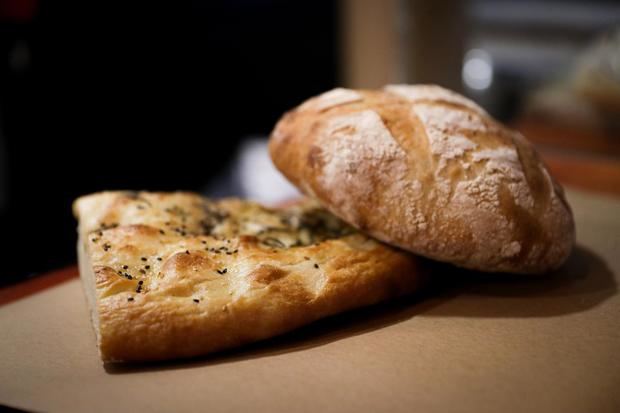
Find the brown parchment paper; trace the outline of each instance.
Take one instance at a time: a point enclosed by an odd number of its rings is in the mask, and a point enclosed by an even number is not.
[[[0,404],[38,411],[63,412],[75,411],[102,412],[148,411],[157,412],[314,412],[620,412],[620,301],[617,288],[620,265],[620,200],[572,191],[568,194],[576,216],[579,246],[565,268],[556,274],[542,279],[507,276],[483,276],[445,267],[436,269],[437,283],[427,291],[405,299],[324,320],[293,333],[238,350],[190,361],[138,366],[104,367],[99,360],[81,285],[77,279],[0,308]]]

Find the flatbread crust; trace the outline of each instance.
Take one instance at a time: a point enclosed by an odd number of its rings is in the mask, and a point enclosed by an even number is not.
[[[272,210],[251,202],[234,199],[212,201],[192,193],[103,192],[79,198],[73,205],[74,213],[79,220],[79,244],[80,271],[90,306],[101,358],[106,362],[159,360],[200,355],[277,335],[326,316],[412,292],[420,282],[421,266],[418,258],[373,240],[351,228],[309,200],[285,209]]]

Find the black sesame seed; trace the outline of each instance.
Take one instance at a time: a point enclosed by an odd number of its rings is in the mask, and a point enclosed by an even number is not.
[[[141,257],[142,262],[143,261],[147,261],[147,258],[145,257]]]
[[[161,257],[157,257],[157,261],[162,261],[162,258]]]
[[[142,280],[141,280],[137,283],[140,285],[141,285],[145,282]]]
[[[91,242],[92,241],[94,243],[96,243],[98,240],[98,238],[92,238]]]
[[[126,273],[124,275],[127,279],[132,280],[133,278],[130,274]]]
[[[147,265],[143,268],[147,269],[150,269],[150,265]]]
[[[142,274],[146,274],[146,271],[144,269],[140,269],[139,272]]]
[[[216,270],[218,274],[225,274],[227,272],[227,268],[223,268],[225,269],[219,270],[220,269]]]
[[[319,266],[316,262],[314,265],[314,268],[319,268]]]
[[[123,265],[122,268],[126,270],[127,268],[128,270],[128,265]]]
[[[192,300],[196,303],[199,303],[200,300],[198,299],[194,299]]]
[[[160,234],[165,235],[165,231],[161,229],[159,231]]]
[[[201,240],[202,245],[203,244],[207,244],[207,241],[205,240]]]
[[[128,300],[129,301],[134,301],[134,298],[133,297],[129,297]]]
[[[185,253],[189,255],[190,254],[189,250],[186,250]]]

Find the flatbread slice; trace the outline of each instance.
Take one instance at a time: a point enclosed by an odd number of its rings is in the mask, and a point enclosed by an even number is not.
[[[90,307],[100,355],[104,362],[160,360],[200,355],[277,335],[326,316],[411,292],[419,283],[421,270],[418,258],[382,244],[354,230],[308,199],[286,209],[269,209],[251,202],[234,199],[213,201],[192,193],[104,192],[82,197],[75,201],[73,208],[79,223],[78,251],[81,275]]]

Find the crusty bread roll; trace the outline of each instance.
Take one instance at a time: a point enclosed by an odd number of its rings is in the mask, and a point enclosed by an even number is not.
[[[335,89],[309,100],[283,116],[270,137],[270,152],[275,166],[305,193],[317,199],[334,214],[358,228],[385,242],[421,255],[467,268],[491,272],[542,273],[560,266],[570,254],[575,238],[573,217],[559,184],[551,177],[530,143],[522,136],[497,122],[475,103],[458,94],[434,85],[390,85],[379,91]]]

